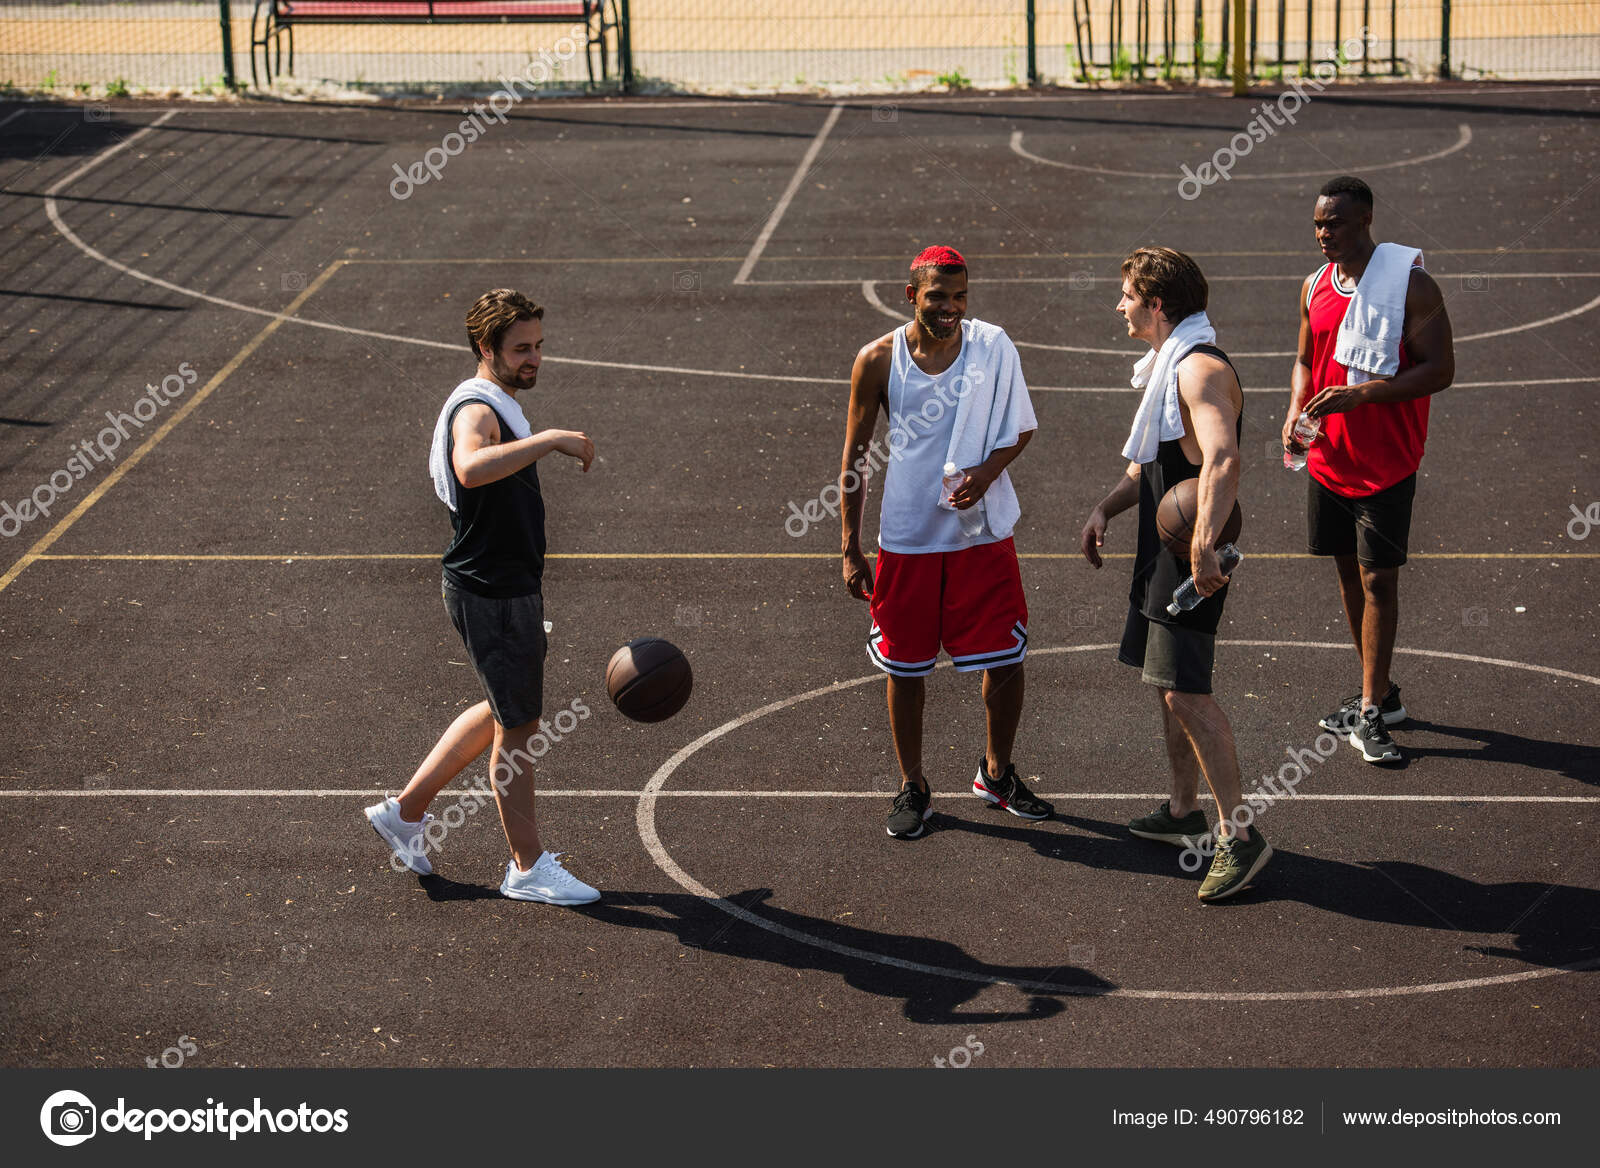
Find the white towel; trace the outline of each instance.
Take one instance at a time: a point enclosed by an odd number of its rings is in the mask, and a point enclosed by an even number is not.
[[[1335,360],[1348,369],[1347,384],[1356,384],[1373,379],[1391,377],[1398,371],[1407,293],[1411,268],[1422,264],[1422,252],[1416,248],[1386,242],[1378,244],[1359,280],[1336,337]]]
[[[458,406],[467,401],[478,399],[493,408],[502,422],[511,425],[512,436],[501,435],[503,441],[531,437],[532,430],[519,403],[494,382],[479,378],[471,378],[458,385],[445,402],[435,425],[429,459],[429,469],[436,493],[452,512],[457,510],[458,481],[448,458],[450,418]]]
[[[1135,414],[1129,437],[1122,450],[1123,456],[1138,464],[1148,463],[1156,457],[1160,442],[1179,438],[1184,434],[1178,392],[1177,369],[1183,358],[1197,345],[1215,343],[1215,331],[1207,315],[1203,311],[1193,313],[1181,320],[1159,350],[1152,349],[1135,364],[1131,385],[1144,391]]]
[[[1016,445],[1021,435],[1038,427],[1021,369],[1017,350],[1000,326],[969,318],[961,323],[964,331],[962,381],[957,383],[958,400],[947,460],[964,469],[977,466],[997,450]],[[997,539],[1009,538],[1020,515],[1020,505],[1008,472],[1002,471],[982,499],[988,528]]]

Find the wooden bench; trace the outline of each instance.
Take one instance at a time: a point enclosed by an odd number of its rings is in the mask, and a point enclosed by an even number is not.
[[[582,23],[586,30],[585,58],[591,84],[596,80],[595,60],[598,56],[600,81],[609,77],[608,35],[615,41],[619,25],[615,0],[256,0],[251,29],[251,83],[260,86],[257,64],[258,50],[267,84],[279,73],[293,74],[294,28],[298,25],[517,23]]]

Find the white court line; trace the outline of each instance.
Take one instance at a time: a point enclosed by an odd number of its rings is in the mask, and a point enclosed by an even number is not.
[[[1,798],[383,798],[392,788],[271,789],[135,788],[75,789],[0,789]],[[539,789],[538,797],[639,798],[649,793],[655,798],[782,799],[884,799],[886,794],[880,790],[821,791],[737,790],[665,790],[649,792],[645,789]],[[1528,795],[1296,793],[1293,801],[1537,804],[1562,803],[1589,804],[1600,803],[1600,796],[1542,796]],[[1166,799],[1170,791],[1125,793],[1107,792],[1043,792],[1040,797],[1068,801],[1144,801]],[[446,788],[440,796],[494,795],[491,789]],[[934,793],[934,798],[965,799],[963,792]],[[1205,793],[1202,802],[1213,798]]]
[[[107,159],[166,123],[178,110],[169,110],[154,122],[99,153],[46,190],[45,209],[55,229],[87,256],[125,275],[184,296],[274,320],[346,334],[456,352],[460,342],[444,342],[365,329],[273,311],[213,295],[150,275],[112,258],[89,245],[65,224],[54,196]],[[754,373],[741,370],[719,370],[573,358],[552,355],[544,358],[545,362],[586,367],[730,379],[836,385],[847,382],[848,378]],[[1457,343],[1511,334],[1568,319],[1600,306],[1600,296],[1583,305],[1551,317],[1500,330],[1455,338]],[[1013,341],[1019,347],[1055,351],[1136,357],[1136,350],[1051,345],[1037,342]],[[880,311],[899,321],[910,319],[896,314],[877,298],[870,281],[862,281],[863,295]],[[1237,358],[1276,358],[1296,356],[1293,351],[1232,353]],[[1036,387],[1042,392],[1083,392],[1067,387]],[[804,161],[790,187],[796,188],[806,169]],[[1512,385],[1561,383],[1560,381],[1503,383]],[[843,106],[836,104],[830,116],[830,122]],[[347,260],[334,260],[334,267],[343,267]],[[813,145],[822,141],[821,132]]]
[[[1569,965],[1526,970],[1516,973],[1421,984],[1281,991],[1200,991],[1185,989],[1088,986],[1080,984],[1039,982],[972,970],[928,964],[844,944],[781,924],[722,897],[681,867],[663,845],[657,829],[655,806],[669,778],[700,749],[765,716],[820,697],[872,683],[882,675],[872,674],[817,688],[776,701],[729,720],[676,751],[652,776],[636,810],[636,826],[643,844],[657,866],[682,888],[740,921],[795,942],[841,956],[901,970],[985,985],[1003,985],[1052,993],[1159,1000],[1210,1001],[1305,1001],[1397,997],[1503,985],[1555,976],[1600,965],[1600,959],[1590,959]],[[1434,651],[1401,649],[1397,652],[1483,663],[1552,674],[1600,685],[1600,678],[1524,663]],[[1236,645],[1349,651],[1347,642],[1228,641]],[[1048,647],[1033,655],[1067,654],[1116,648],[1109,644]]]
[[[778,201],[732,282],[735,286],[744,284],[755,267],[782,218],[812,167],[827,137],[839,119],[844,107],[842,103],[835,103],[824,123],[814,138],[792,176],[788,185]]]
[[[1042,157],[1027,150],[1022,145],[1024,130],[1014,130],[1010,138],[1010,148],[1016,154],[1035,163],[1076,171],[1111,176],[1151,179],[1179,182],[1186,181],[1181,173],[1127,171],[1104,167],[1069,163]],[[1457,141],[1449,147],[1425,155],[1382,163],[1362,164],[1346,168],[1349,173],[1386,170],[1434,161],[1464,149],[1473,140],[1470,124],[1459,123]],[[1226,181],[1256,181],[1323,177],[1330,172],[1325,168],[1317,171],[1268,173],[1264,174],[1231,173]]]
[[[1600,306],[1600,295],[1581,305],[1548,317],[1501,329],[1454,337],[1454,344],[1459,344],[1527,331],[1573,318]],[[1140,350],[1052,344],[1012,339],[1017,347],[1046,351],[1111,355],[1136,359]],[[910,318],[889,307],[877,295],[873,284],[893,282],[864,280],[860,282],[863,297],[871,307],[883,314],[902,323],[908,322]],[[1296,350],[1229,352],[1235,358],[1291,358],[1297,356]],[[991,282],[1018,282],[1002,278]],[[1262,277],[1273,279],[1286,279],[1282,277]]]

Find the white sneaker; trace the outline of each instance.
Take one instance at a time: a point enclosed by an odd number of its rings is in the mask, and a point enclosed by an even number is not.
[[[559,854],[545,851],[532,868],[524,872],[519,869],[514,859],[508,862],[506,877],[499,891],[508,898],[562,905],[574,905],[590,903],[600,899],[601,892],[572,876],[559,862]]]
[[[392,850],[396,861],[416,874],[429,876],[434,870],[426,855],[427,842],[423,833],[427,823],[434,818],[431,813],[425,813],[421,822],[413,823],[401,819],[397,798],[389,797],[382,802],[365,808],[365,814],[372,827]]]

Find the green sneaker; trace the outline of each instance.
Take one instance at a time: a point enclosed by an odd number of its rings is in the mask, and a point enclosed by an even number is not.
[[[1200,849],[1203,840],[1209,830],[1204,813],[1197,809],[1181,819],[1175,818],[1170,811],[1170,801],[1164,801],[1157,811],[1129,822],[1130,833],[1137,837],[1169,843],[1182,848]]]
[[[1243,890],[1273,856],[1273,849],[1256,826],[1251,826],[1251,840],[1242,843],[1234,836],[1219,838],[1211,867],[1198,892],[1198,899],[1207,903],[1222,900]]]

